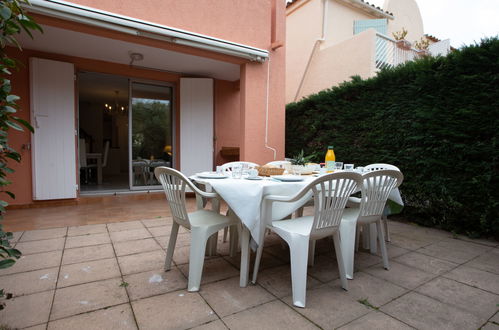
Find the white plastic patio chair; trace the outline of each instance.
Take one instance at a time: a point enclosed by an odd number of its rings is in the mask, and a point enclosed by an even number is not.
[[[403,176],[400,171],[392,170],[379,170],[366,173],[362,176],[363,180],[361,186],[361,195],[359,207],[347,208],[343,214],[343,218],[340,225],[341,247],[343,253],[347,277],[353,279],[354,260],[356,235],[356,231],[358,226],[376,223],[377,232],[383,261],[383,265],[385,269],[389,270],[389,264],[383,229],[381,225],[381,219],[385,205],[391,190],[399,186],[403,180]]]
[[[380,163],[374,163],[364,167],[364,172],[370,172],[380,170],[392,170],[401,171],[398,167],[390,164]],[[390,235],[388,225],[388,221],[386,216],[388,212],[386,205],[382,217],[382,223],[384,227],[385,233],[385,238],[387,242],[391,242]],[[347,206],[352,207],[358,207],[360,203],[360,198],[354,197],[350,197]],[[367,235],[364,236],[366,243],[368,242]]]
[[[268,228],[275,232],[288,243],[290,250],[293,300],[293,304],[298,307],[305,307],[306,297],[307,268],[310,242],[325,237],[332,236],[334,243],[342,287],[347,290],[348,286],[341,249],[339,227],[348,198],[362,183],[362,176],[357,173],[349,172],[326,174],[316,179],[292,197],[288,197],[272,195],[265,196],[263,203],[262,221],[266,221]],[[272,221],[273,215],[280,203],[295,202],[313,193],[315,211],[313,216],[307,216],[286,220]],[[256,282],[260,262],[263,250],[263,239],[257,250],[253,275],[253,282]]]
[[[191,240],[189,262],[188,291],[198,291],[200,286],[207,240],[215,233],[224,228],[231,225],[237,224],[237,218],[225,216],[213,211],[202,209],[198,203],[198,210],[187,214],[186,208],[185,191],[187,186],[196,194],[206,198],[218,198],[218,194],[204,192],[200,190],[185,176],[180,172],[174,169],[166,167],[156,167],[154,171],[156,178],[162,185],[166,195],[173,219],[173,223],[167,250],[165,265],[165,271],[170,270],[179,228],[179,225],[191,230]]]

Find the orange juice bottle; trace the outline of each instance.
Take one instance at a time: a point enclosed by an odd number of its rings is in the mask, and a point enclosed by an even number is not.
[[[335,167],[335,154],[333,148],[333,146],[328,146],[328,150],[325,157],[325,161],[326,171],[329,173],[333,172]]]

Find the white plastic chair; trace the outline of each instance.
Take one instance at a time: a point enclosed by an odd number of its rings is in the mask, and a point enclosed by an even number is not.
[[[356,234],[356,230],[358,226],[363,225],[376,224],[377,231],[383,262],[384,269],[389,269],[389,264],[381,219],[385,205],[391,190],[399,186],[403,180],[403,176],[400,171],[392,170],[379,170],[366,173],[362,176],[361,195],[359,207],[347,208],[343,214],[343,218],[340,225],[341,245],[343,253],[347,277],[352,280],[353,276],[354,260]]]
[[[191,240],[189,262],[188,291],[198,291],[200,286],[206,247],[208,239],[215,233],[228,226],[236,224],[238,220],[234,217],[228,217],[213,211],[202,209],[202,205],[198,204],[198,208],[195,212],[187,213],[186,208],[185,192],[187,185],[194,193],[206,198],[218,198],[218,194],[204,192],[200,190],[185,176],[180,172],[174,169],[166,167],[156,167],[154,171],[156,178],[162,185],[166,195],[173,219],[173,223],[167,250],[165,265],[165,271],[170,270],[179,228],[179,225],[191,230]]]
[[[265,196],[263,203],[262,221],[266,221],[268,228],[275,232],[287,242],[290,248],[291,269],[292,279],[293,305],[300,307],[305,307],[306,299],[306,291],[307,269],[310,242],[329,236],[333,237],[342,287],[347,290],[348,286],[341,249],[339,230],[338,230],[349,195],[353,193],[362,182],[362,176],[357,173],[349,172],[326,174],[316,179],[295,195],[290,197],[271,195]],[[297,201],[311,193],[313,194],[315,211],[314,216],[307,216],[288,220],[272,221],[272,213],[279,204],[272,205],[276,202],[288,203]],[[263,239],[257,250],[253,277],[255,283],[263,250]]]
[[[374,163],[364,167],[364,172],[369,172],[381,170],[392,170],[401,171],[398,167],[390,164],[380,163]],[[382,218],[382,222],[384,227],[385,233],[385,238],[387,242],[391,242],[390,235],[386,214],[389,213],[386,206]],[[356,197],[350,197],[347,206],[359,207],[360,199]],[[366,234],[365,239],[367,244],[368,239]]]

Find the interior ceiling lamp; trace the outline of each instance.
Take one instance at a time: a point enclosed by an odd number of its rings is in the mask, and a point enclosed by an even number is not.
[[[117,90],[116,89],[115,94],[114,104],[106,103],[105,106],[106,110],[110,113],[122,114],[126,114],[128,109],[127,110],[128,106],[127,105],[123,105],[119,104],[118,100],[119,96],[119,91]]]

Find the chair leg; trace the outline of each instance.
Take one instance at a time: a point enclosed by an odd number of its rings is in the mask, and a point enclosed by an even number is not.
[[[301,207],[295,211],[295,218],[298,218],[303,216],[304,208],[305,207]]]
[[[256,257],[255,257],[253,273],[252,282],[254,284],[256,284],[258,273],[262,255],[263,253],[263,249],[264,245],[262,241],[262,244],[259,245],[256,252]]]
[[[230,233],[229,242],[229,256],[234,258],[237,252],[237,251],[239,239],[239,230],[237,225],[234,225],[229,227],[225,227],[225,229],[229,228]]]
[[[174,221],[171,230],[169,241],[167,249],[165,264],[164,268],[166,272],[167,271],[171,269],[171,264],[173,256],[177,238],[179,228],[179,224],[175,222]]]
[[[381,219],[377,221],[378,240],[379,238],[381,252],[383,261],[384,268],[389,271],[389,262],[388,257],[385,240],[384,236],[383,229],[381,222]]]
[[[308,266],[313,266],[314,264],[315,250],[316,240],[310,240],[309,242],[308,259]]]
[[[386,236],[385,238],[387,242],[391,242],[390,234],[388,226],[388,220],[386,216],[384,216],[382,221],[384,225],[385,235]]]
[[[359,226],[357,226],[356,231],[355,248],[355,252],[358,252],[359,248],[360,235],[361,231],[361,227]]]
[[[370,223],[372,224],[368,224],[369,230],[369,243],[370,253],[372,254],[376,254],[377,252],[377,237],[378,239],[377,231],[377,227],[376,223]]]
[[[337,231],[332,235],[335,249],[336,257],[338,265],[340,277],[342,287],[344,290],[348,290],[348,281],[346,275],[345,269],[345,265],[342,254],[341,245],[341,241],[340,236],[338,231]]]
[[[225,243],[227,241],[228,227],[226,227],[224,228],[223,237],[223,243]]]
[[[195,291],[199,291],[202,274],[203,267],[204,263],[205,252],[208,238],[206,232],[203,228],[199,228],[193,227],[191,230],[191,242],[189,260],[188,291],[192,292]]]
[[[309,241],[307,237],[294,237],[289,241],[290,251],[291,269],[292,285],[293,305],[295,306],[304,308],[306,303],[307,270]]]
[[[342,258],[345,266],[345,271],[347,279],[353,279],[354,267],[354,252],[356,232],[357,227],[356,222],[346,221],[342,221],[339,228],[340,236],[340,242],[342,254]]]

